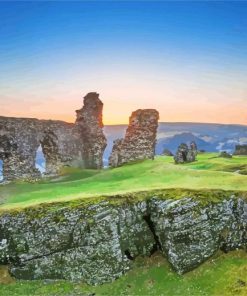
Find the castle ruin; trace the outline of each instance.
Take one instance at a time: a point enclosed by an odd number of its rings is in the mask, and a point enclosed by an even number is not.
[[[153,109],[139,109],[132,113],[129,119],[129,124],[124,139],[118,139],[114,141],[113,146],[112,152],[109,158],[109,165],[112,167],[116,167],[125,163],[138,160],[149,159],[153,159],[155,152],[156,137],[158,125],[159,114],[157,110]]]
[[[88,93],[84,98],[84,104],[83,108],[77,111],[77,118],[75,124],[61,121],[49,120],[41,120],[29,118],[0,117],[0,158],[3,162],[3,174],[4,180],[27,179],[35,179],[40,177],[41,173],[35,166],[35,159],[37,151],[40,145],[46,160],[46,174],[51,175],[57,174],[63,166],[71,166],[87,168],[102,168],[102,158],[104,150],[106,146],[106,139],[103,133],[102,113],[103,105],[96,92]]]

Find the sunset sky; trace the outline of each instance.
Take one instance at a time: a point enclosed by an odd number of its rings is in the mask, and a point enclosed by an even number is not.
[[[58,2],[38,2],[0,2],[0,115],[64,120],[72,122],[75,120],[75,110],[81,108],[84,94],[91,91],[97,91],[104,104],[104,124],[127,123],[130,113],[139,108],[156,108],[160,113],[160,121],[173,122],[210,122],[247,124],[247,2],[147,2]]]

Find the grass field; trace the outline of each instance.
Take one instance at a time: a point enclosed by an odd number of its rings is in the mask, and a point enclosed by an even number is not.
[[[63,171],[61,176],[55,179],[51,179],[43,180],[34,184],[22,182],[17,182],[2,186],[0,186],[0,208],[21,207],[46,202],[58,201],[94,197],[105,195],[111,195],[155,189],[180,188],[191,189],[213,189],[232,190],[247,191],[247,156],[235,156],[229,159],[225,158],[219,158],[215,153],[206,153],[204,154],[199,154],[197,162],[179,165],[175,165],[172,157],[159,156],[153,160],[148,160],[141,162],[125,165],[121,167],[113,169],[105,169],[100,171],[94,170],[82,170],[70,168]]]
[[[170,269],[168,262],[158,253],[149,258],[136,260],[132,270],[117,280],[112,283],[94,287],[90,287],[81,283],[72,283],[64,281],[50,282],[52,281],[19,281],[8,284],[0,284],[0,295],[5,296],[9,295],[14,296],[52,296],[101,295],[117,296],[120,295],[129,295],[178,296],[247,296],[247,253],[243,251],[234,251],[227,254],[219,253],[196,269],[182,276],[178,275]],[[11,282],[10,278],[7,282]]]
[[[114,169],[105,169],[101,171],[91,170],[83,170],[68,168],[62,172],[58,178],[42,180],[36,183],[17,182],[6,185],[0,187],[0,208],[5,209],[28,206],[45,202],[49,202],[82,199],[88,199],[99,196],[111,196],[124,193],[158,189],[186,189],[191,190],[214,189],[243,191],[247,192],[247,157],[219,158],[213,153],[199,154],[197,162],[180,165],[175,165],[172,157],[156,157],[154,161],[150,160],[127,165]],[[137,258],[133,263],[133,268],[119,279],[111,283],[93,287],[88,286],[82,283],[73,283],[66,281],[14,281],[6,272],[6,267],[0,266],[0,296],[10,295],[15,296],[47,296],[106,295],[125,295],[204,296],[219,296],[224,295],[233,296],[238,295],[243,296],[247,295],[247,255],[245,251],[238,250],[227,254],[219,253],[196,269],[182,276],[175,273],[165,259],[158,252],[149,258]]]

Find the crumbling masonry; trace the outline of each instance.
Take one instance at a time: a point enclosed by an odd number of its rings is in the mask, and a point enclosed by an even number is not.
[[[76,129],[79,134],[83,140],[83,158],[85,163],[85,167],[94,169],[98,169],[102,168],[103,164],[103,154],[107,144],[106,138],[102,131],[103,125],[102,117],[103,105],[97,93],[88,93],[84,98],[84,105],[81,109],[76,111],[77,115],[76,124]]]
[[[93,92],[88,94],[84,98],[84,105],[82,109],[77,111],[77,118],[75,124],[51,120],[41,120],[29,118],[24,118],[0,117],[0,158],[3,162],[3,172],[4,180],[12,180],[21,178],[30,179],[34,179],[40,177],[40,173],[35,167],[35,160],[37,149],[41,145],[46,161],[46,174],[57,174],[61,167],[66,166],[75,166],[87,168],[102,168],[102,157],[106,144],[106,139],[103,133],[102,113],[103,105],[97,93]]]
[[[112,152],[109,159],[109,166],[115,167],[133,161],[145,159],[153,159],[155,152],[156,137],[158,124],[159,114],[155,109],[139,109],[133,113],[129,119],[129,124],[124,139],[118,139],[114,141],[113,148]]]

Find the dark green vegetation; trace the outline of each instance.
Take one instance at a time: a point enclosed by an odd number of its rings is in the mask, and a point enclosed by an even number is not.
[[[174,296],[178,295],[189,296],[196,296],[201,295],[205,296],[234,295],[247,295],[247,254],[243,251],[235,251],[227,254],[219,253],[196,269],[182,276],[180,276],[173,272],[165,259],[157,253],[151,257],[145,259],[139,258],[134,264],[133,269],[119,279],[111,283],[95,287],[91,287],[81,283],[72,283],[64,281],[18,281],[8,284],[4,284],[0,285],[0,296],[8,295],[17,296],[29,296],[34,295],[38,296],[73,295],[91,295],[95,292],[95,295],[153,295],[157,296],[159,295]]]
[[[127,165],[114,169],[107,169],[100,171],[86,170],[66,169],[59,178],[51,179],[47,179],[33,184],[22,182],[18,182],[0,187],[0,201],[2,204],[1,208],[20,207],[47,202],[61,201],[85,198],[96,198],[102,196],[113,196],[142,191],[146,191],[160,189],[172,189],[170,188],[200,190],[205,189],[210,190],[219,189],[224,190],[243,191],[247,190],[247,156],[235,156],[232,158],[220,158],[213,153],[198,154],[198,161],[191,163],[180,165],[175,165],[172,157],[156,157],[155,161],[149,160]]]

